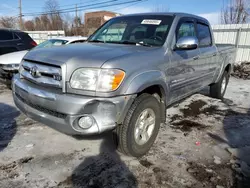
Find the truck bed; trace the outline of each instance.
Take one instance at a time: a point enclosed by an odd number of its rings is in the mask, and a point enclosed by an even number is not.
[[[231,50],[235,50],[235,45],[229,44],[216,44],[218,51],[221,52]]]

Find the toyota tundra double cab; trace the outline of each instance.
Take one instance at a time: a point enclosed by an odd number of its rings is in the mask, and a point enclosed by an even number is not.
[[[146,13],[121,16],[111,19],[102,26],[83,44],[76,44],[46,49],[35,49],[29,52],[23,59],[18,73],[14,78],[12,83],[13,95],[16,106],[24,113],[31,118],[69,135],[87,135],[98,134],[108,131],[113,131],[114,139],[120,152],[137,157],[144,155],[152,147],[160,128],[160,124],[166,121],[166,109],[171,105],[209,86],[211,97],[222,99],[226,91],[231,69],[231,65],[235,59],[235,47],[223,45],[216,46],[209,22],[204,18],[193,15],[181,13]]]

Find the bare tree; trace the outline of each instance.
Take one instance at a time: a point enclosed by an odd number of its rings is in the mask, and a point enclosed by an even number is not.
[[[63,28],[63,20],[60,13],[60,8],[59,4],[57,0],[47,0],[45,3],[44,10],[47,12],[51,22],[51,29],[54,30],[62,30]]]
[[[247,23],[249,19],[250,13],[249,0],[227,0],[222,4],[224,4],[221,13],[221,22],[225,24],[238,24]]]
[[[4,17],[0,17],[0,26],[6,28],[17,28],[18,23],[17,18],[8,16],[2,16]]]
[[[42,26],[40,17],[35,17],[34,21],[35,25],[35,30],[37,31],[41,30],[40,31],[45,29],[42,27],[44,26]]]
[[[44,30],[51,30],[52,29],[52,25],[51,21],[48,16],[49,15],[43,15],[40,17],[42,28],[43,26]]]
[[[68,35],[76,35],[83,34],[83,26],[81,17],[75,17],[71,14],[68,13],[64,14],[60,13],[60,8],[59,4],[57,0],[46,0],[45,2],[44,11],[45,13],[40,16],[34,17],[34,18],[30,20],[26,20],[24,24],[26,30],[44,31],[51,30],[64,30],[67,36]],[[0,25],[1,23],[1,18],[0,20]]]
[[[60,8],[60,6],[57,0],[46,0],[45,2],[45,6],[44,7],[45,11],[47,11],[49,13],[58,13],[58,12]]]
[[[35,25],[33,21],[29,20],[27,21],[25,21],[24,26],[26,30],[30,31],[34,31],[35,29]]]

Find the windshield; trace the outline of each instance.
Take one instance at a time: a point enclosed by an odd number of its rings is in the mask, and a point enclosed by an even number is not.
[[[112,19],[105,24],[100,28],[89,38],[88,42],[96,42],[111,43],[128,44],[154,46],[162,46],[164,43],[168,34],[170,28],[173,21],[173,16],[159,15],[145,15],[143,16],[128,16],[120,17]]]
[[[35,49],[43,48],[47,47],[58,46],[64,45],[68,42],[67,40],[55,39],[52,39],[48,40],[42,43],[35,47]]]

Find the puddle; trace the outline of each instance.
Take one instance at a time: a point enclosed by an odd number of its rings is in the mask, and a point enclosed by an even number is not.
[[[181,121],[173,123],[175,129],[179,129],[184,132],[191,132],[195,127],[198,131],[199,130],[206,128],[207,126],[204,125],[197,122],[196,122],[189,120],[181,120]]]
[[[201,100],[196,100],[198,101],[194,101],[188,105],[187,104],[187,108],[181,109],[179,110],[184,114],[182,115],[186,118],[187,117],[197,117],[201,112],[202,107],[203,107],[207,104],[206,102]]]

